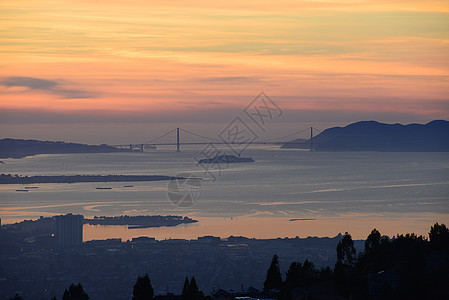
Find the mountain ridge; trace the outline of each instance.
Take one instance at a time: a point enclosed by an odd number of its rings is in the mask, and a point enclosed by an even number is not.
[[[313,138],[313,150],[318,151],[353,151],[418,152],[445,152],[449,151],[449,121],[443,120],[434,120],[425,124],[420,124],[414,123],[405,125],[397,123],[393,124],[382,123],[375,121],[361,121],[353,123],[343,127],[334,127],[325,130]],[[289,142],[282,145],[281,148],[287,149],[291,148],[304,149],[310,149],[310,139],[302,142],[298,139]]]

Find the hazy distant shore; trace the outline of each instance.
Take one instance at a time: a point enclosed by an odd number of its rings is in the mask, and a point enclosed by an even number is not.
[[[40,154],[55,154],[78,153],[103,153],[126,152],[130,152],[130,149],[121,149],[104,144],[100,145],[89,145],[76,143],[60,142],[49,141],[29,140],[5,138],[0,140],[0,158],[22,158],[28,156],[32,156]]]
[[[199,221],[186,216],[166,215],[149,215],[131,216],[126,215],[122,216],[112,216],[114,217],[102,216],[83,219],[83,224],[96,225],[115,225],[128,226],[128,229],[132,229],[158,227],[174,227],[181,224],[197,223]],[[4,242],[9,241],[21,242],[28,237],[37,236],[51,236],[52,238],[55,231],[55,222],[57,216],[51,217],[41,217],[35,220],[25,220],[12,224],[1,225],[3,234]]]
[[[97,225],[128,225],[128,229],[147,228],[169,226],[176,226],[182,224],[197,223],[198,221],[188,217],[176,216],[117,216],[115,217],[95,217],[90,219],[88,218],[84,218],[84,224]]]
[[[22,184],[45,183],[68,183],[91,182],[121,182],[154,181],[158,181],[175,179],[176,177],[160,175],[72,175],[64,176],[66,175],[58,176],[13,176],[9,174],[0,174],[0,184]]]

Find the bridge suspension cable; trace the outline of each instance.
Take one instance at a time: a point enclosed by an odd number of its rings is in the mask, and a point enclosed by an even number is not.
[[[176,128],[160,136],[145,143],[143,144],[150,144],[170,134],[177,130]]]
[[[265,142],[270,142],[276,140],[284,139],[293,136],[303,133],[308,130],[311,129],[319,132],[323,132],[313,127],[309,127],[299,131],[286,135],[269,139],[265,140]],[[180,131],[205,139],[214,141],[221,142],[221,140],[192,132],[188,130],[182,129],[184,128],[179,128]],[[177,128],[175,128],[171,130],[158,137],[151,140],[143,144],[151,144],[159,140],[176,131],[177,131]]]
[[[192,135],[207,139],[216,141],[220,141],[221,140],[209,137],[194,133],[184,129],[180,128],[181,131],[188,133]]]

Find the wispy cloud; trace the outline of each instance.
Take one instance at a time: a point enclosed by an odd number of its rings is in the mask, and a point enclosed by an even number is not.
[[[70,88],[64,87],[61,83],[57,81],[37,78],[32,77],[12,76],[14,77],[6,77],[0,81],[0,85],[9,88],[17,87],[21,87],[26,89],[26,91],[33,91],[38,90],[49,93],[53,94],[61,98],[68,99],[91,98],[96,97],[93,93],[83,90],[74,88]]]
[[[129,112],[132,121],[138,113],[162,120],[180,120],[178,116],[215,121],[218,114],[224,114],[250,102],[261,90],[282,103],[283,109],[297,111],[302,120],[338,118],[353,121],[352,115],[381,119],[405,116],[400,121],[408,121],[411,114],[418,122],[422,115],[438,118],[448,115],[448,44],[449,7],[445,0],[363,1],[346,0],[336,1],[313,1],[279,0],[274,6],[271,2],[257,0],[243,1],[233,0],[218,4],[212,1],[193,0],[153,1],[130,0],[66,1],[46,0],[42,2],[24,1],[4,1],[1,6],[3,22],[0,32],[0,61],[0,110],[44,111],[50,108],[66,115],[76,115],[75,120],[84,120],[85,111],[97,112],[94,121],[111,111],[118,112],[107,120],[121,118]],[[346,114],[332,114],[327,111],[346,111]]]
[[[217,77],[201,78],[197,79],[197,81],[202,82],[214,83],[233,84],[238,84],[255,83],[259,83],[262,81],[257,78],[240,76],[230,76],[226,77]]]
[[[3,85],[9,87],[25,87],[29,89],[39,89],[46,90],[51,89],[58,85],[58,83],[54,81],[46,80],[37,78],[27,77],[8,77],[1,81],[2,86]]]

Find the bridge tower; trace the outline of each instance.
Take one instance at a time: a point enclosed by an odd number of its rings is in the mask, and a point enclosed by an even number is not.
[[[177,152],[180,152],[180,128],[177,128]]]
[[[313,151],[313,127],[311,127],[310,130],[310,151]]]

